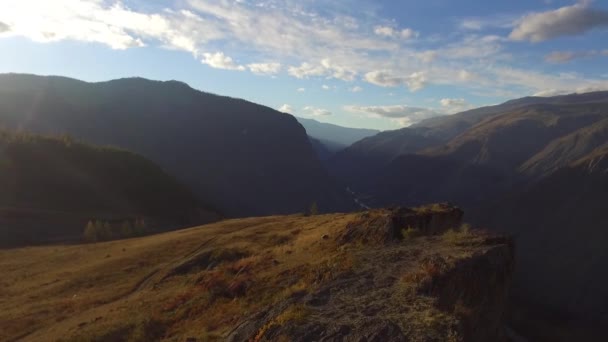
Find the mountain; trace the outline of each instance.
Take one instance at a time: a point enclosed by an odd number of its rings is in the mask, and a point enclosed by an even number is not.
[[[444,205],[432,205],[421,208],[382,209],[358,213],[309,216],[296,215],[233,219],[184,230],[140,238],[92,244],[0,250],[1,285],[0,298],[0,340],[69,341],[379,341],[507,341],[504,319],[508,310],[509,288],[514,267],[512,240],[467,229],[451,230],[461,225],[462,210]]]
[[[66,137],[56,138],[27,134],[14,134],[0,130],[0,245],[4,246],[28,243],[37,243],[64,238],[79,239],[88,220],[102,219],[107,220],[131,220],[138,217],[145,217],[150,223],[164,230],[212,220],[218,216],[213,209],[200,203],[192,193],[152,162],[136,154],[114,148],[93,146],[76,142]]]
[[[532,307],[559,317],[555,326],[562,326],[577,319],[587,322],[605,322],[608,279],[597,272],[608,265],[608,256],[604,247],[608,242],[605,231],[608,197],[607,156],[608,136],[608,91],[546,98],[533,97],[510,101],[500,105],[478,109],[431,120],[400,130],[384,132],[356,143],[332,157],[327,163],[333,175],[344,182],[367,205],[374,207],[394,205],[417,205],[424,202],[449,201],[466,209],[468,220],[488,228],[515,235],[517,264],[521,265],[515,275],[516,295],[528,309]]]
[[[355,189],[361,185],[367,184],[399,157],[410,154],[414,154],[440,157],[446,159],[487,166],[498,173],[507,174],[514,181],[518,181],[529,176],[531,171],[526,171],[539,161],[533,157],[538,153],[550,153],[541,151],[551,143],[580,129],[602,130],[598,127],[606,124],[598,122],[606,118],[606,110],[608,106],[608,91],[587,94],[560,96],[553,98],[541,98],[533,97],[510,101],[501,105],[481,108],[439,118],[433,118],[411,127],[393,131],[387,131],[360,141],[333,156],[327,163],[332,174]],[[583,143],[585,151],[596,147],[594,142]]]
[[[323,143],[317,139],[313,138],[309,136],[309,140],[313,149],[313,150],[317,156],[321,161],[325,161],[329,159],[333,154],[327,146]]]
[[[247,101],[200,92],[183,83],[174,81],[160,82],[137,78],[122,79],[105,82],[89,83],[67,78],[14,74],[0,75],[0,124],[12,129],[55,135],[67,134],[79,140],[100,145],[113,145],[136,152],[155,162],[172,175],[192,189],[199,199],[212,205],[227,216],[243,216],[301,212],[316,201],[322,211],[345,210],[351,208],[351,200],[330,178],[315,154],[304,129],[292,116]]]
[[[399,156],[416,152],[432,146],[436,146],[440,144],[442,140],[424,135],[425,129],[419,129],[406,128],[398,130],[382,132],[374,136],[363,139],[357,142],[332,156],[327,162],[329,170],[339,179],[351,186],[357,187],[360,183],[364,183],[368,182],[393,160]]]
[[[487,106],[473,109],[452,115],[435,117],[424,120],[410,127],[413,128],[423,127],[429,130],[427,134],[441,139],[447,141],[457,136],[482,120],[507,112],[512,111],[528,106],[542,104],[550,105],[604,103],[608,101],[608,92],[603,91],[578,94],[573,94],[550,97],[536,97],[532,96],[508,101],[499,105]]]
[[[484,119],[463,133],[441,146],[424,152],[429,155],[440,155],[477,164],[483,164],[510,171],[515,171],[530,158],[540,151],[549,143],[581,128],[590,126],[607,117],[608,102],[588,104],[535,104]]]
[[[608,215],[608,147],[604,145],[542,179],[525,187],[514,189],[498,200],[480,207],[473,216],[479,224],[515,235],[518,246],[518,264],[516,286],[534,294],[534,301],[548,307],[575,314],[589,320],[607,317],[608,287],[608,275],[600,270],[608,268],[608,253],[605,248],[608,244]]]
[[[608,118],[600,121],[592,125],[584,127],[553,141],[535,155],[529,159],[520,167],[520,171],[531,176],[542,177],[552,173],[560,168],[585,157],[599,147],[608,144]]]
[[[296,117],[305,129],[308,135],[318,140],[326,146],[328,150],[335,153],[336,152],[347,147],[356,142],[367,137],[372,136],[380,132],[381,131],[370,129],[349,128],[327,123],[324,123],[311,119]]]

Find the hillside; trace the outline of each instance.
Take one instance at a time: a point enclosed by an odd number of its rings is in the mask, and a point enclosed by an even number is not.
[[[327,123],[323,123],[316,120],[296,117],[298,121],[305,129],[308,135],[320,141],[332,152],[336,152],[349,146],[358,141],[367,137],[372,136],[380,132],[381,131],[370,129],[362,129],[345,127]]]
[[[363,139],[336,154],[331,158],[327,162],[330,172],[340,180],[351,186],[358,187],[360,182],[363,183],[372,179],[396,158],[406,154],[412,154],[432,146],[438,146],[442,141],[432,137],[427,137],[424,133],[427,129],[419,129],[405,128],[399,130],[382,132],[374,136]]]
[[[607,317],[608,312],[605,304],[608,300],[608,275],[596,270],[608,268],[608,254],[605,247],[608,243],[608,235],[605,228],[608,224],[608,219],[605,214],[608,210],[608,148],[604,147],[593,151],[583,158],[573,162],[537,182],[525,187],[515,189],[496,201],[482,206],[474,216],[476,222],[514,235],[517,239],[518,251],[517,286],[534,294],[534,300],[547,307],[574,314],[589,320]]]
[[[446,201],[462,206],[467,213],[467,219],[490,229],[515,235],[518,271],[515,275],[515,295],[531,310],[560,316],[554,328],[579,320],[600,326],[605,322],[608,279],[595,271],[608,265],[608,256],[604,247],[608,241],[604,230],[607,198],[605,155],[608,138],[606,131],[608,116],[608,91],[546,98],[526,98],[510,101],[504,104],[433,119],[410,128],[378,134],[354,144],[329,160],[332,173],[346,183],[367,206],[376,207],[395,205],[416,205],[429,202]]]
[[[542,148],[552,140],[559,138],[605,117],[608,100],[608,91],[550,97],[529,97],[508,101],[499,105],[478,108],[451,115],[435,117],[402,129],[383,132],[360,141],[338,153],[328,161],[330,171],[339,178],[344,177],[349,185],[355,187],[359,181],[368,181],[369,175],[379,172],[399,156],[410,154],[439,154],[452,159],[458,159],[476,163],[481,162],[496,162],[502,168],[506,165],[511,171],[514,163],[523,163]]]
[[[114,148],[93,146],[77,142],[67,137],[59,138],[46,137],[29,134],[14,134],[0,130],[0,231],[0,246],[27,243],[35,243],[64,238],[79,239],[88,220],[100,219],[109,220],[131,220],[137,217],[145,217],[161,224],[163,229],[210,221],[218,216],[214,210],[198,201],[192,193],[152,162],[133,153]]]
[[[592,125],[586,126],[560,138],[553,141],[535,155],[529,159],[520,167],[520,171],[531,176],[540,177],[546,176],[559,169],[587,156],[599,147],[608,144],[608,117]]]
[[[62,339],[108,341],[192,340],[264,341],[357,340],[380,341],[506,341],[504,325],[513,260],[512,245],[509,239],[484,235],[467,229],[449,230],[461,226],[462,211],[449,206],[436,205],[418,209],[380,210],[360,213],[311,216],[280,216],[231,220],[149,237],[82,246],[44,247],[0,251],[0,268],[4,270],[0,285],[0,339],[29,341]]]
[[[140,154],[158,164],[169,173],[185,184],[204,202],[209,203],[228,216],[243,216],[300,212],[315,201],[323,211],[344,210],[352,208],[352,202],[343,189],[335,185],[314,153],[305,131],[294,117],[247,101],[200,92],[183,83],[174,81],[163,82],[134,78],[95,83],[89,83],[67,78],[12,74],[0,75],[0,124],[8,128],[54,135],[68,134],[77,139],[95,144],[117,146]]]
[[[427,134],[446,141],[454,138],[481,121],[485,119],[511,111],[515,111],[524,107],[543,104],[548,105],[591,104],[608,102],[608,91],[599,91],[587,93],[563,95],[550,97],[535,97],[533,96],[510,100],[498,105],[488,106],[473,109],[452,115],[435,117],[420,122],[412,126],[412,128],[424,127],[428,130]]]
[[[484,119],[443,146],[434,148],[424,152],[425,154],[446,156],[471,163],[487,165],[506,171],[516,171],[520,166],[554,140],[582,128],[596,123],[608,117],[608,103],[591,104],[533,105]]]

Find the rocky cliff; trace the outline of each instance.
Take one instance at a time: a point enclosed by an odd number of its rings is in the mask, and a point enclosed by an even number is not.
[[[331,280],[311,292],[299,291],[280,303],[275,303],[245,319],[228,335],[230,341],[411,341],[508,341],[503,327],[507,308],[510,281],[513,270],[513,244],[509,238],[485,236],[468,230],[454,230],[461,225],[462,211],[446,204],[418,209],[383,210],[363,213],[336,236],[336,248],[347,252],[356,260],[354,267],[340,273],[334,273]],[[407,235],[406,230],[416,231],[417,235]]]

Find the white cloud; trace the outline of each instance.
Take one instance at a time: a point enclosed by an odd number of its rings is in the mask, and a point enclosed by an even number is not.
[[[485,25],[483,24],[486,24],[482,21],[478,19],[466,19],[462,21],[460,26],[465,29],[478,31],[483,29]]]
[[[370,117],[383,118],[387,118],[396,122],[401,126],[407,126],[435,116],[442,115],[431,109],[407,106],[408,105],[396,105],[374,106],[368,106],[351,105],[343,107],[345,111],[353,113],[362,114]]]
[[[290,75],[300,79],[306,79],[310,77],[320,76],[331,77],[346,81],[353,81],[356,75],[356,72],[346,67],[340,66],[332,63],[330,59],[324,58],[317,64],[313,64],[306,62],[303,63],[299,66],[292,66],[288,68],[288,72]]]
[[[376,26],[374,29],[374,33],[377,35],[389,37],[391,37],[393,36],[395,31],[392,27],[384,26]]]
[[[407,86],[411,91],[416,91],[422,89],[426,85],[427,79],[425,73],[421,71],[419,72],[415,72],[409,75],[405,76],[401,76],[397,75],[393,72],[389,71],[373,71],[366,74],[365,77],[366,81],[379,86],[386,87],[393,87],[403,85]]]
[[[349,91],[355,93],[363,91],[363,88],[359,86],[355,86],[351,88],[350,87]]]
[[[500,14],[488,17],[474,17],[464,18],[459,24],[460,28],[467,31],[480,31],[492,28],[513,28],[515,18],[509,15]]]
[[[450,114],[461,112],[470,109],[474,108],[474,106],[468,103],[465,99],[461,98],[444,98],[439,101],[445,113]]]
[[[553,72],[539,72],[537,67],[508,67],[517,56],[509,55],[505,37],[483,34],[486,28],[514,26],[510,39],[541,40],[559,35],[580,33],[603,24],[604,11],[593,9],[584,3],[553,11],[531,14],[516,21],[508,17],[472,18],[462,28],[474,29],[481,27],[477,34],[462,33],[440,37],[428,36],[411,45],[407,40],[419,36],[415,30],[396,26],[366,9],[352,9],[359,13],[346,15],[343,7],[328,5],[321,13],[309,2],[271,0],[267,1],[189,0],[146,3],[139,1],[101,0],[2,0],[0,37],[22,36],[37,42],[48,43],[66,40],[103,44],[114,49],[128,49],[142,46],[159,47],[186,51],[211,66],[235,70],[246,70],[262,75],[285,73],[297,78],[337,79],[349,82],[362,80],[383,87],[406,86],[413,92],[429,85],[457,86],[471,93],[526,95],[547,90],[570,91],[602,88],[607,80],[600,77],[578,75],[571,80]],[[227,56],[239,57],[237,62]]]
[[[502,41],[505,39],[495,35],[488,35],[482,36],[474,34],[465,36],[462,40],[448,44],[437,52],[446,59],[465,59],[469,60],[474,59],[486,59],[497,56],[502,50]]]
[[[415,38],[419,37],[419,32],[416,31],[410,28],[406,28],[401,30],[399,30],[389,26],[375,26],[374,29],[374,34],[385,37],[408,39]]]
[[[329,86],[324,84],[323,86],[322,84],[322,89],[324,90],[328,90],[331,88]]]
[[[328,116],[332,114],[329,110],[321,108],[319,108],[311,106],[307,106],[303,108],[303,110],[307,115],[314,116]]]
[[[510,40],[523,41],[539,42],[563,36],[575,35],[579,35],[598,27],[608,26],[608,11],[590,8],[589,0],[569,6],[562,7],[558,9],[544,12],[533,13],[526,15],[517,21],[517,25],[509,35]]]
[[[0,33],[2,33],[8,31],[9,31],[10,28],[9,25],[2,22],[0,22]]]
[[[422,62],[426,63],[430,63],[434,61],[438,56],[438,55],[437,51],[427,50],[429,51],[424,51],[422,52],[417,54],[417,56]]]
[[[204,53],[201,62],[215,68],[221,69],[232,70],[244,71],[245,67],[241,65],[236,64],[231,57],[227,56],[222,52],[217,52],[215,53]]]
[[[414,29],[407,28],[402,30],[401,30],[400,34],[401,38],[406,39],[416,38],[419,36],[419,32],[412,30]]]
[[[465,104],[466,102],[464,99],[460,98],[459,99],[453,98],[445,98],[440,100],[440,104],[444,107],[449,107],[451,106],[458,105],[460,106]]]
[[[269,63],[256,63],[248,64],[247,67],[252,73],[260,75],[273,75],[278,74],[281,70],[281,64],[277,62],[271,62]]]
[[[549,54],[545,56],[545,61],[552,63],[566,63],[576,59],[587,58],[598,56],[608,56],[608,50],[604,50],[600,51],[596,50],[591,50],[589,51],[556,51]]]
[[[524,87],[526,94],[533,94],[539,96],[546,96],[546,94],[557,94],[580,93],[591,91],[608,90],[608,80],[602,79],[588,79],[576,74],[572,74],[564,73],[556,75],[550,75],[539,72],[528,70],[523,70],[507,67],[494,68],[489,71],[494,75],[494,87],[502,87],[505,85],[522,85],[519,87]]]
[[[292,106],[288,104],[283,104],[282,106],[278,108],[278,111],[285,113],[293,114],[294,112],[294,110]]]
[[[475,74],[463,69],[464,70],[460,70],[458,74],[459,78],[463,81],[469,81],[475,79],[476,75]]]
[[[311,76],[321,76],[325,74],[325,69],[320,65],[313,65],[306,62],[297,67],[292,66],[288,68],[288,73],[292,76],[301,79],[307,78]]]
[[[113,49],[124,49],[144,46],[146,40],[157,40],[162,46],[172,49],[184,50],[197,55],[198,45],[219,38],[222,34],[210,21],[199,16],[188,10],[165,10],[159,13],[149,14],[134,11],[119,2],[113,1],[109,4],[103,0],[61,0],[47,1],[25,0],[5,0],[0,15],[0,21],[11,27],[10,34],[16,36],[24,36],[34,41],[44,43],[71,40],[104,44]]]
[[[300,88],[299,89],[298,87],[297,92],[300,92],[301,93],[306,91],[306,89],[302,87]]]

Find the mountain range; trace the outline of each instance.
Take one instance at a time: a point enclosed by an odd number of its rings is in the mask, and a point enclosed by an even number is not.
[[[410,205],[438,201],[455,202],[468,210],[467,220],[491,229],[512,234],[516,237],[517,254],[516,290],[525,300],[567,315],[597,319],[607,316],[608,290],[608,277],[597,271],[608,265],[608,255],[603,247],[608,244],[608,237],[605,233],[608,172],[606,165],[608,158],[608,91],[545,98],[530,97],[424,121],[411,127],[381,133],[358,142],[338,153],[327,162],[333,175],[354,191],[369,206]]]
[[[567,317],[560,324],[573,323],[573,318],[606,323],[608,303],[608,277],[603,271],[608,265],[606,225],[608,205],[608,91],[550,97],[528,97],[427,120],[402,129],[381,132],[346,128],[294,117],[251,102],[201,92],[177,81],[160,82],[137,78],[90,83],[67,78],[14,74],[0,75],[0,127],[4,127],[0,163],[4,192],[0,197],[5,208],[19,208],[2,217],[17,217],[28,207],[39,211],[98,212],[126,217],[166,212],[175,226],[204,212],[206,219],[282,214],[351,211],[365,207],[415,206],[431,202],[451,202],[465,209],[467,221],[486,229],[515,236],[515,296],[527,305]],[[54,228],[38,224],[30,235],[40,235],[42,240],[66,233],[49,234]],[[5,230],[7,236],[15,236],[17,230]]]
[[[319,141],[325,146],[327,150],[333,153],[337,152],[349,146],[358,141],[370,136],[375,135],[381,131],[370,129],[350,128],[322,122],[312,119],[296,117],[299,123],[303,126],[310,137]]]
[[[3,73],[0,77],[0,125],[13,130],[55,135],[66,135],[92,144],[116,146],[138,153],[156,163],[191,189],[201,201],[208,203],[227,216],[249,216],[301,212],[316,202],[321,211],[347,210],[353,207],[353,203],[346,192],[332,180],[315,154],[304,129],[293,116],[242,100],[205,93],[191,88],[183,83],[175,81],[160,82],[137,78],[122,79],[105,82],[89,83],[67,78]]]

